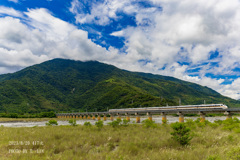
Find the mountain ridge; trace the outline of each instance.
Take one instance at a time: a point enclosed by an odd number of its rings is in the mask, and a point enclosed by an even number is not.
[[[114,66],[94,61],[88,61],[84,62],[80,61],[61,59],[55,59],[28,67],[20,71],[10,74],[0,75],[0,112],[12,112],[23,113],[28,112],[32,113],[44,111],[96,111],[94,110],[103,111],[112,108],[142,107],[155,106],[177,105],[180,98],[183,104],[201,104],[204,100],[208,103],[224,103],[232,107],[237,107],[240,102],[224,96],[209,88],[201,86],[197,84],[185,81],[172,77],[150,74],[152,73],[133,72],[122,70]]]

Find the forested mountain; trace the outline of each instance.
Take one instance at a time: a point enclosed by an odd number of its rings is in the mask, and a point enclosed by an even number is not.
[[[180,99],[182,104],[202,104],[204,100],[208,103],[225,103],[231,107],[235,107],[239,105],[239,101],[228,98],[221,95],[212,89],[171,77],[135,72],[131,72],[119,69],[113,66],[94,61],[85,62],[61,59],[55,59],[29,67],[15,73],[2,75],[0,77],[0,112],[13,112],[22,113],[29,112],[31,113],[43,111],[87,111],[105,111],[111,108],[117,108],[157,106],[178,105]]]

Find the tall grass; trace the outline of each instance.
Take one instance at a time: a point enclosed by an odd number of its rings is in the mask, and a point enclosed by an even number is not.
[[[185,123],[191,130],[192,138],[190,145],[182,146],[171,138],[171,132],[173,131],[169,124],[164,125],[156,124],[156,127],[147,127],[143,125],[138,125],[118,126],[117,129],[109,125],[105,126],[100,130],[95,126],[90,127],[79,125],[74,127],[72,126],[53,126],[35,127],[29,128],[25,127],[19,128],[14,128],[0,127],[0,159],[14,159],[25,160],[30,159],[43,160],[41,159],[66,160],[82,159],[93,160],[97,159],[100,160],[116,160],[120,159],[135,160],[145,160],[149,159],[153,160],[166,159],[180,159],[184,160],[201,159],[233,159],[238,156],[240,149],[240,139],[238,125],[234,125],[240,123],[236,121],[222,122],[222,124],[216,123],[201,123],[197,121],[188,121]],[[9,153],[9,149],[13,149],[44,150],[44,153]],[[30,143],[38,141],[43,143],[43,145],[10,145],[8,144],[15,141],[29,141]],[[225,128],[228,123],[233,126],[231,129]]]

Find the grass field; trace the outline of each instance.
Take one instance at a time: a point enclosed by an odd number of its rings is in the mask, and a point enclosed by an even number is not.
[[[29,160],[34,159],[38,160],[49,159],[59,160],[63,159],[70,160],[78,159],[89,160],[126,160],[139,160],[180,159],[185,160],[206,159],[210,160],[219,159],[240,159],[240,135],[239,120],[233,119],[235,120],[212,123],[207,122],[203,123],[195,122],[191,120],[187,120],[185,124],[191,128],[191,134],[194,138],[190,141],[190,145],[182,146],[177,142],[172,139],[170,134],[173,130],[169,124],[164,125],[158,124],[154,125],[154,127],[147,127],[143,125],[132,124],[127,126],[118,126],[114,128],[108,125],[100,129],[95,126],[88,127],[80,125],[76,126],[56,126],[36,127],[26,128],[28,127],[14,128],[0,127],[0,159]]]

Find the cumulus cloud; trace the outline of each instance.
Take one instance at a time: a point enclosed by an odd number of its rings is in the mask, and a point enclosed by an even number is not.
[[[0,52],[1,58],[0,69],[0,73],[5,73],[37,63],[57,57],[81,60],[98,60],[127,70],[149,72],[171,76],[196,83],[213,88],[224,95],[239,99],[240,95],[237,90],[240,83],[240,79],[235,79],[232,84],[223,85],[225,75],[235,75],[240,73],[233,69],[240,68],[240,49],[239,45],[240,37],[240,2],[236,0],[229,1],[225,0],[204,0],[200,1],[182,0],[153,0],[145,1],[135,0],[131,1],[127,0],[101,0],[103,1],[72,0],[70,11],[75,15],[77,25],[88,24],[92,24],[102,26],[112,25],[113,21],[117,22],[125,15],[134,17],[135,25],[126,27],[121,30],[116,30],[108,35],[125,38],[124,44],[124,53],[114,47],[104,48],[94,43],[88,36],[88,32],[77,28],[76,26],[53,16],[49,10],[41,8],[39,9],[30,9],[23,13],[11,8],[0,7]],[[207,72],[214,75],[222,75],[222,78],[211,78],[206,76]],[[216,51],[217,55],[211,55]]]
[[[131,0],[133,1],[125,0],[113,0],[95,1],[97,0],[91,1],[87,1],[85,0],[81,1],[77,0],[73,0],[71,4],[70,12],[71,11],[74,15],[75,13],[76,22],[81,24],[86,23],[94,23],[100,25],[106,25],[110,24],[112,20],[117,20],[122,18],[121,14],[118,13],[122,13],[130,15],[134,15],[137,14],[136,19],[138,24],[146,23],[146,19],[152,18],[147,15],[148,14],[154,12],[158,9],[154,7],[149,7],[147,8],[140,6],[138,2],[142,2],[138,0]]]
[[[7,15],[17,17],[23,17],[23,14],[20,12],[15,10],[15,9],[7,7],[1,6],[0,7],[0,16],[4,16]]]
[[[80,60],[95,60],[106,61],[111,58],[118,56],[118,51],[112,47],[111,50],[112,54],[104,48],[92,42],[88,37],[88,33],[85,31],[79,29],[75,26],[52,16],[48,10],[44,9],[31,9],[24,13],[25,18],[24,20],[12,17],[8,17],[8,16],[0,18],[0,52],[1,58],[0,69],[1,73],[5,73],[11,71],[11,69],[6,70],[6,68],[13,68],[18,69],[54,58],[66,58]]]
[[[185,80],[190,80],[193,82],[210,87],[227,96],[234,98],[240,98],[239,94],[233,90],[234,87],[225,88],[229,85],[222,85],[224,79],[219,79],[209,78],[205,76],[208,72],[214,75],[222,75],[222,77],[232,75],[239,75],[239,73],[233,70],[240,67],[239,58],[240,52],[239,43],[240,25],[239,21],[240,15],[240,2],[237,0],[233,0],[230,4],[228,0],[218,1],[217,0],[209,1],[205,0],[201,1],[181,0],[183,1],[171,0],[152,0],[152,3],[156,6],[162,7],[162,11],[150,12],[145,16],[152,17],[153,25],[143,27],[139,25],[133,29],[132,27],[116,32],[111,34],[115,36],[124,36],[126,39],[127,53],[136,57],[150,61],[148,64],[154,66],[151,70],[146,64],[143,68],[148,71],[176,77]],[[197,66],[199,69],[197,73],[198,75],[192,78],[188,75],[192,73],[188,71]],[[217,50],[219,54],[212,58],[211,54]],[[230,86],[237,85],[237,79]],[[189,65],[181,65],[186,63]],[[214,63],[217,65],[212,65]]]

